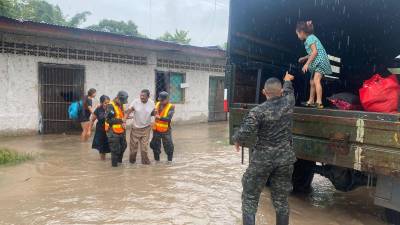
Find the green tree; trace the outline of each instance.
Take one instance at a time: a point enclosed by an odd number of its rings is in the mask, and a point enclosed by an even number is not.
[[[226,50],[227,50],[228,45],[226,41],[224,44],[219,46],[221,49]]]
[[[59,25],[65,25],[66,21],[62,13],[60,8],[42,0],[28,0],[30,1],[23,2],[21,7],[22,9],[20,17],[25,20],[28,20],[36,22],[42,22]]]
[[[87,16],[91,15],[91,12],[87,11],[79,13],[76,14],[67,21],[67,25],[73,27],[77,27],[83,23],[86,22],[87,18]]]
[[[107,19],[102,19],[98,24],[87,27],[87,29],[93,30],[96,31],[100,31],[113,33],[133,36],[144,37],[144,35],[141,35],[138,31],[137,26],[134,22],[130,20],[126,22],[124,21],[119,21]]]
[[[1,16],[12,17],[16,14],[17,14],[15,4],[16,2],[13,0],[0,0],[0,14]]]
[[[158,40],[171,42],[181,44],[188,44],[192,41],[191,40],[188,36],[189,36],[189,32],[187,31],[182,30],[178,30],[176,29],[174,34],[172,34],[168,32],[164,33],[164,35],[158,38]]]
[[[57,5],[53,5],[43,0],[0,0],[0,15],[16,19],[30,20],[36,22],[43,22],[51,24],[59,25],[76,27],[85,21],[87,16],[90,15],[90,12],[85,12],[79,13],[73,16],[69,19],[65,16],[63,14],[61,10]]]

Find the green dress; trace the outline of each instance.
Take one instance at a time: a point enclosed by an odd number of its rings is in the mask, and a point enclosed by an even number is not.
[[[311,47],[312,44],[316,44],[316,49],[317,47],[318,54],[314,60],[309,66],[309,70],[311,74],[311,79],[313,79],[315,72],[318,72],[322,74],[322,76],[327,75],[331,75],[332,71],[327,52],[326,51],[320,40],[314,35],[309,35],[304,43],[306,50],[308,55],[311,55],[312,52]]]

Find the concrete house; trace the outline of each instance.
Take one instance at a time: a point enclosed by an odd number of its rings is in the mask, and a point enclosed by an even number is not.
[[[113,98],[119,90],[126,90],[130,96],[130,101],[139,96],[140,90],[146,88],[150,90],[153,98],[158,92],[166,90],[170,93],[172,102],[176,105],[175,122],[195,123],[227,119],[223,109],[223,90],[225,63],[225,52],[219,49],[206,48],[176,44],[148,39],[113,34],[25,21],[21,21],[0,17],[0,90],[2,94],[0,101],[0,118],[2,122],[0,133],[4,135],[66,132],[77,127],[77,123],[69,120],[67,110],[70,103],[86,93],[89,88],[96,88],[98,95],[105,94]]]

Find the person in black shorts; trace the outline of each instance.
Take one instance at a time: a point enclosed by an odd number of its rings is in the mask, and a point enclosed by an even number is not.
[[[83,109],[81,113],[81,125],[82,129],[81,140],[84,142],[88,140],[91,134],[92,122],[91,124],[90,117],[94,110],[93,105],[93,99],[95,98],[96,94],[96,89],[92,88],[88,90],[88,94],[83,98]]]
[[[100,159],[104,161],[106,158],[106,153],[110,153],[110,149],[109,147],[107,135],[105,129],[105,118],[107,105],[110,103],[110,99],[107,95],[102,95],[100,98],[100,106],[96,108],[92,116],[91,121],[93,125],[96,120],[97,120],[96,128],[94,137],[92,145],[92,148],[98,150],[100,155]]]

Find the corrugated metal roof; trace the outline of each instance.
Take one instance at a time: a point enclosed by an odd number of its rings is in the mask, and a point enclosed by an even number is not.
[[[194,55],[217,58],[225,58],[225,51],[220,49],[187,45],[183,45],[174,43],[151,39],[105,32],[78,28],[69,27],[44,23],[17,20],[5,17],[0,17],[0,31],[7,32],[24,34],[45,37],[81,41],[99,44],[107,44],[137,48],[158,51],[177,52],[177,53]]]

